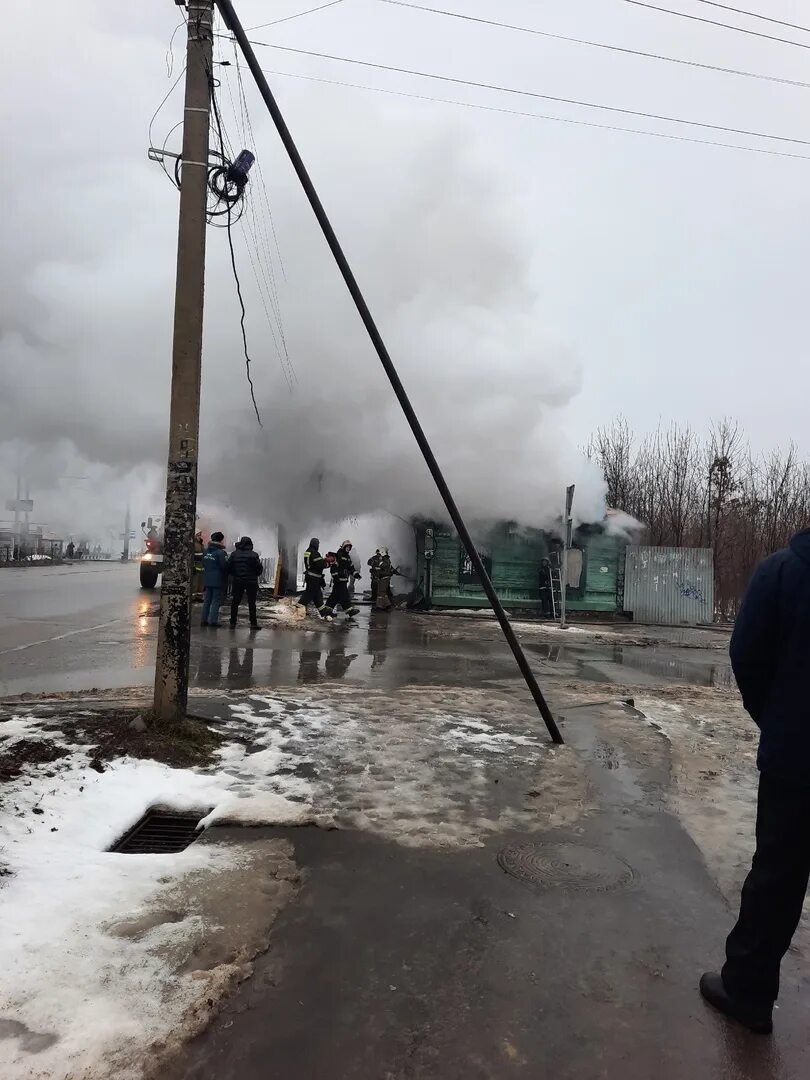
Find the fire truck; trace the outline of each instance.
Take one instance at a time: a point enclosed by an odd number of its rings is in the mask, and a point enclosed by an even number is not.
[[[144,548],[139,561],[139,574],[141,588],[150,590],[156,587],[163,565],[163,543],[162,528],[157,519],[149,518],[140,524],[144,538]]]

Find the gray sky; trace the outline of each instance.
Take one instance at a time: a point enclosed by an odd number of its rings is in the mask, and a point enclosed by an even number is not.
[[[793,439],[807,452],[807,305],[802,293],[810,161],[745,153],[273,76],[272,85],[461,501],[472,514],[492,511],[538,521],[556,509],[557,491],[572,477],[580,482],[583,514],[595,513],[601,491],[575,459],[590,430],[623,410],[638,431],[673,418],[702,428],[721,414],[738,418],[758,449]],[[8,164],[0,300],[0,482],[9,497],[15,436],[21,437],[40,517],[77,530],[76,516],[99,532],[116,521],[130,492],[138,515],[158,511],[166,432],[177,205],[176,191],[146,155],[148,121],[183,64],[184,30],[175,35],[172,79],[167,79],[166,49],[179,13],[169,0],[127,6],[81,0],[62,10],[8,0],[3,48],[2,122]],[[246,92],[285,274],[268,231],[257,175],[250,181],[259,242],[276,277],[280,312],[297,383],[287,388],[240,228],[234,229],[264,431],[256,429],[245,384],[236,302],[223,232],[209,230],[203,417],[202,500],[248,526],[274,521],[280,503],[297,505],[296,524],[341,511],[432,508],[425,474],[246,72]],[[810,90],[694,69],[475,24],[368,0],[348,1],[253,34],[257,40],[800,139],[810,138],[805,119]],[[612,1],[447,0],[447,9],[602,42],[810,82],[810,52]],[[267,69],[516,110],[809,154],[810,147],[706,131],[267,50],[259,50]],[[241,0],[237,7],[247,27],[304,10],[308,0]],[[232,68],[221,68],[220,104],[232,142],[241,144],[238,88]],[[152,138],[159,144],[182,115],[182,82],[155,119]],[[752,9],[810,25],[800,2],[752,0]],[[810,43],[810,35],[736,17],[737,24]],[[670,6],[709,18],[727,16],[694,0],[678,0]]]

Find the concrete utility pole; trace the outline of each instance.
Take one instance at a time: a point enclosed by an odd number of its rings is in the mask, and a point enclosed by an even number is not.
[[[572,519],[571,514],[575,489],[575,485],[570,485],[566,490],[565,512],[564,519],[564,544],[562,556],[560,591],[561,598],[560,628],[566,628],[566,610],[568,563],[568,553],[572,545]]]
[[[164,554],[155,681],[154,711],[157,722],[174,722],[186,715],[190,638],[190,615],[196,509],[204,283],[212,48],[213,0],[189,0],[186,78],[173,347],[168,466],[164,528]]]

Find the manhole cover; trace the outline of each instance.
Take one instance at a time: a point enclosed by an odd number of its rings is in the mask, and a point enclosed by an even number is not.
[[[137,854],[156,853],[177,853],[188,847],[200,834],[197,829],[198,822],[209,812],[207,810],[186,814],[151,810],[108,850],[112,852]]]
[[[618,857],[598,849],[567,842],[544,844],[524,844],[507,847],[497,855],[497,861],[505,872],[525,883],[543,888],[561,888],[597,891],[607,891],[628,886],[634,880],[634,873],[630,866]]]

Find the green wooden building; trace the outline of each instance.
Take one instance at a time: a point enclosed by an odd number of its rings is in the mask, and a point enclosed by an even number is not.
[[[539,568],[543,557],[556,562],[561,546],[559,538],[543,531],[523,528],[512,523],[499,523],[483,534],[478,533],[479,551],[499,596],[507,608],[534,611],[540,609]],[[608,533],[602,525],[586,525],[576,530],[569,556],[567,610],[613,614],[622,611],[626,539]],[[415,522],[417,546],[418,580],[428,603],[437,607],[476,608],[490,606],[456,533],[451,527],[427,521]]]

